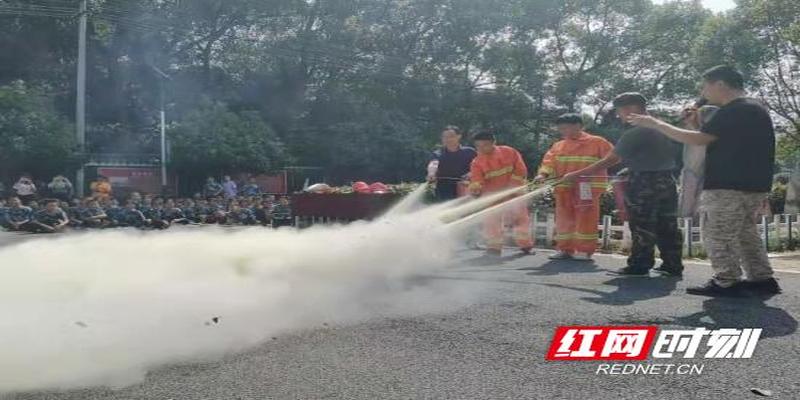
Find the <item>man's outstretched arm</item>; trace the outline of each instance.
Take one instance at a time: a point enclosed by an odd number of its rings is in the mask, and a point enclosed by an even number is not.
[[[692,145],[708,145],[717,139],[716,136],[697,131],[679,128],[648,115],[632,114],[628,119],[629,123],[635,126],[639,126],[654,129],[674,140],[681,143]]]
[[[621,159],[615,152],[611,151],[605,158],[591,165],[580,170],[565,174],[561,179],[566,182],[570,182],[578,180],[581,176],[591,176],[597,173],[608,169],[620,163]]]

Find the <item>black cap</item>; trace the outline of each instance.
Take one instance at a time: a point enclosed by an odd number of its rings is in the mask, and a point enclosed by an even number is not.
[[[645,96],[637,92],[628,92],[618,95],[613,101],[613,106],[616,108],[632,105],[637,105],[642,107],[646,107],[648,102]]]
[[[491,141],[495,141],[496,139],[494,133],[488,130],[484,130],[477,133],[472,137],[473,141],[478,141],[482,140]]]
[[[580,114],[574,113],[568,113],[560,116],[556,119],[556,124],[583,124],[583,120]]]

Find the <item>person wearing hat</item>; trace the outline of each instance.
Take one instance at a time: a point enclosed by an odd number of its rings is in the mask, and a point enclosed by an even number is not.
[[[681,276],[683,271],[682,254],[682,237],[679,231],[677,222],[678,208],[678,198],[675,179],[673,174],[677,168],[675,143],[654,129],[626,124],[624,133],[608,156],[588,167],[565,175],[562,181],[573,182],[578,180],[583,176],[592,176],[621,162],[629,169],[629,179],[625,194],[625,202],[632,238],[632,248],[625,267],[617,271],[621,275],[647,276],[655,264],[655,249],[657,245],[663,264],[654,270],[666,276]],[[622,121],[627,121],[631,114],[647,114],[647,99],[639,93],[623,93],[615,98],[613,102],[616,112]]]

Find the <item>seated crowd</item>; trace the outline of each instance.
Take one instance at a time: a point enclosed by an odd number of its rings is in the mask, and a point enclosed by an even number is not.
[[[18,195],[7,199],[0,199],[0,225],[7,230],[46,233],[58,232],[68,228],[102,228],[125,227],[165,229],[175,224],[191,225],[208,224],[231,225],[257,225],[278,227],[293,225],[291,208],[288,197],[280,197],[277,201],[274,195],[259,194],[230,196],[214,195],[208,197],[198,194],[191,198],[166,198],[150,194],[143,195],[133,192],[122,204],[113,197],[95,196],[67,201],[56,199],[30,200],[25,205]]]

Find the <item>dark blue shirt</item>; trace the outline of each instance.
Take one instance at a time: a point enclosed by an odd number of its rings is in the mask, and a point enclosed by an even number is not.
[[[223,189],[222,185],[216,182],[211,182],[213,183],[207,183],[204,188],[204,192],[206,196],[214,196],[218,195],[222,193]]]
[[[278,204],[273,207],[272,214],[273,218],[282,220],[287,219],[291,219],[292,213],[291,207],[287,205]]]
[[[55,212],[51,213],[46,210],[41,210],[35,214],[35,220],[40,223],[46,225],[51,226],[56,226],[64,221],[69,220],[65,212],[59,208]]]
[[[181,209],[176,207],[176,208],[163,209],[162,215],[163,219],[169,221],[186,218],[186,217]]]
[[[433,152],[433,159],[438,160],[439,162],[436,178],[450,178],[459,179],[469,173],[472,160],[477,156],[477,152],[472,147],[460,146],[458,150],[452,152],[444,148],[439,149]]]
[[[104,214],[108,215],[109,214],[105,213],[103,209],[98,207],[94,207],[90,208],[83,208],[80,213],[81,218],[86,218],[95,217]]]
[[[161,209],[157,209],[152,207],[140,207],[138,210],[148,219],[159,220],[162,218],[161,213]]]
[[[240,208],[239,210],[230,213],[230,217],[236,222],[246,224],[255,222],[255,217],[251,210],[246,208]]]
[[[117,207],[110,207],[105,210],[107,216],[114,221],[119,222],[120,222],[122,218],[125,211],[123,208]]]
[[[257,196],[261,194],[261,190],[259,186],[256,184],[246,184],[242,189],[242,194],[245,196]]]
[[[16,207],[18,208],[13,207],[9,208],[7,214],[7,221],[16,223],[24,221],[31,220],[33,215],[33,212],[31,208],[26,206]]]
[[[124,222],[122,223],[133,226],[138,226],[144,223],[146,218],[141,211],[135,209],[133,210],[124,209],[120,217],[120,222]]]

